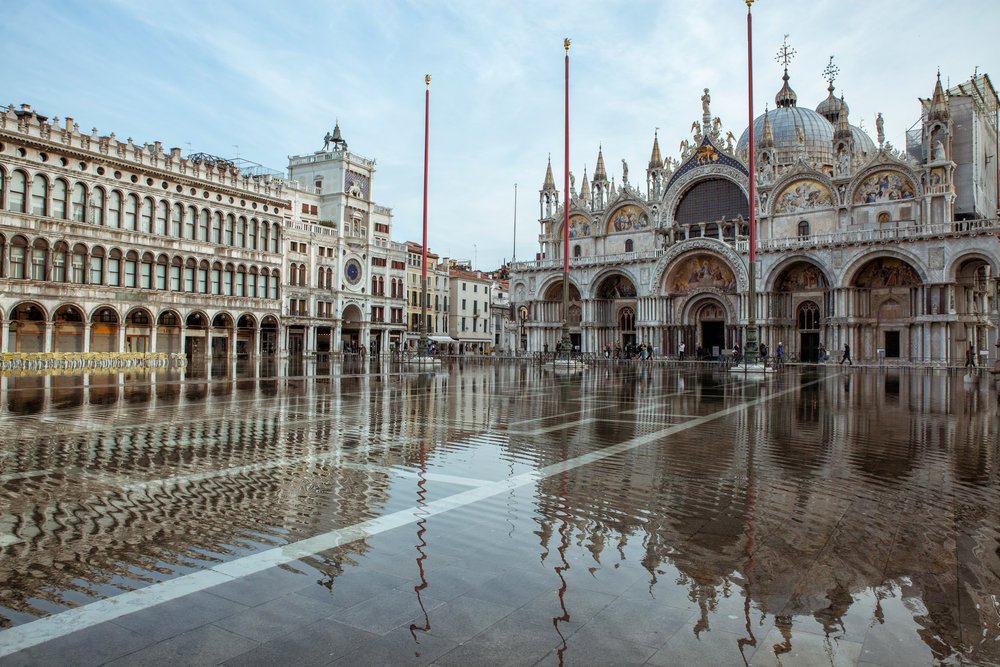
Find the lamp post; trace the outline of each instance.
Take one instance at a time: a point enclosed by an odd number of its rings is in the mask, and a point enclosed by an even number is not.
[[[756,320],[756,240],[755,155],[753,93],[752,44],[752,20],[751,7],[754,0],[746,0],[747,9],[748,83],[748,105],[749,127],[748,131],[749,203],[749,279],[748,302],[748,319],[745,350],[746,364],[756,361],[758,353],[758,336]]]

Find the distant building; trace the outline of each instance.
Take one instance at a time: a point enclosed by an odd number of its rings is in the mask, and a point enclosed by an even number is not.
[[[457,341],[449,335],[449,274],[447,258],[442,258],[428,249],[427,256],[427,295],[426,324],[424,332],[439,351],[449,352]],[[406,242],[407,265],[408,310],[406,338],[409,348],[415,348],[421,336],[420,319],[423,309],[421,305],[421,296],[423,292],[422,275],[423,245],[413,242]]]
[[[938,78],[902,153],[884,140],[879,119],[877,140],[850,122],[849,109],[829,78],[829,96],[814,109],[799,106],[786,70],[774,107],[755,119],[754,147],[750,147],[746,131],[738,142],[711,113],[708,90],[702,98],[702,117],[692,125],[693,137],[681,141],[680,159],[663,158],[655,134],[643,188],[629,178],[625,163],[620,184],[609,178],[600,149],[591,182],[586,175],[561,203],[550,162],[540,194],[542,259],[514,264],[510,282],[522,350],[554,349],[562,330],[563,206],[569,205],[570,301],[567,322],[574,344],[595,353],[607,346],[647,343],[666,354],[675,354],[680,343],[713,357],[743,341],[748,317],[748,150],[755,150],[758,224],[757,320],[764,342],[772,349],[782,340],[787,351],[803,360],[816,360],[823,348],[834,354],[849,343],[854,358],[947,363],[963,360],[967,349],[990,354],[998,339],[997,295],[1000,266],[997,213],[997,92],[985,74],[946,91]]]
[[[449,335],[459,343],[459,350],[463,352],[482,352],[493,345],[490,312],[492,279],[481,272],[455,268],[449,270],[451,305]]]

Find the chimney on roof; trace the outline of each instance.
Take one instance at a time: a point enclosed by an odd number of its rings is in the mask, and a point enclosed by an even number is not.
[[[170,151],[171,157],[173,159],[181,159],[181,148],[177,147],[173,147]]]
[[[74,123],[74,119],[71,117],[66,117],[65,120],[65,129],[68,131],[72,131]]]
[[[21,106],[21,110],[26,113],[30,113],[31,111],[31,105],[26,103],[22,103]]]

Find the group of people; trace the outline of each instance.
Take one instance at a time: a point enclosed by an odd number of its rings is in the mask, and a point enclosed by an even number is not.
[[[637,344],[630,343],[623,346],[617,344],[614,348],[609,344],[605,345],[603,353],[605,359],[627,359],[638,358],[642,360],[652,359],[654,355],[654,350],[653,346],[643,343]]]

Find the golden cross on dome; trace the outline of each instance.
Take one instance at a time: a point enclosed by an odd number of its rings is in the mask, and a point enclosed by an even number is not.
[[[785,34],[783,43],[776,56],[775,60],[787,70],[789,64],[797,53],[795,49],[788,44],[788,34]]]
[[[832,87],[836,77],[839,73],[839,68],[834,63],[834,57],[831,54],[829,62],[823,72],[824,77]]]

